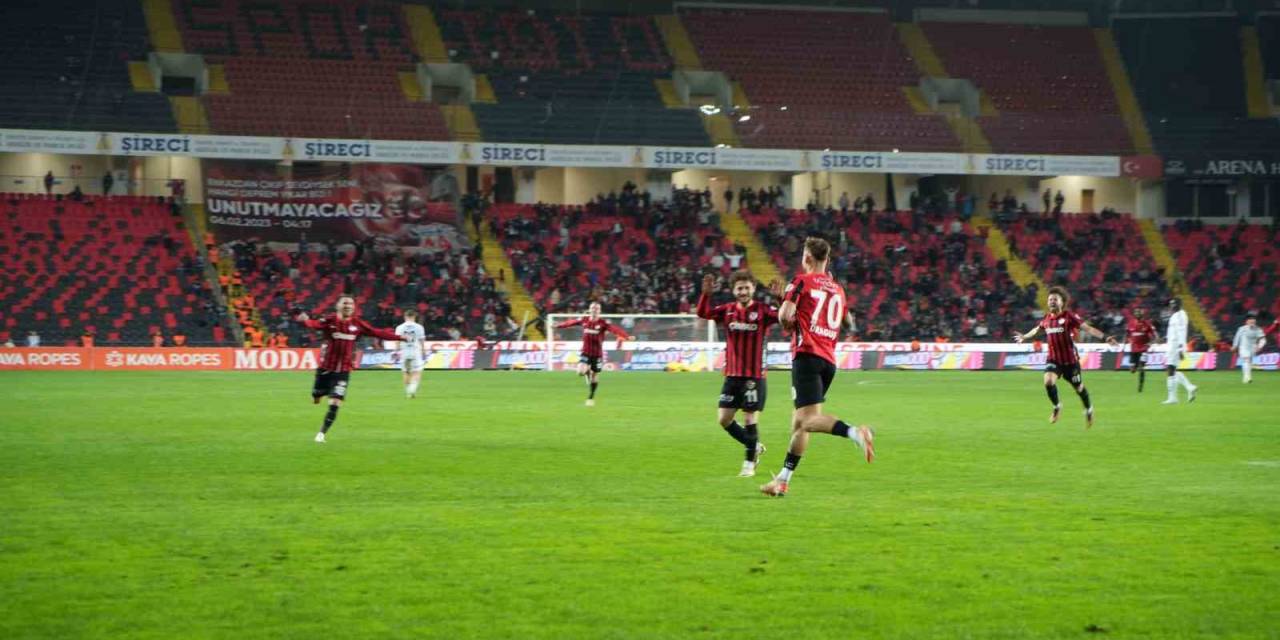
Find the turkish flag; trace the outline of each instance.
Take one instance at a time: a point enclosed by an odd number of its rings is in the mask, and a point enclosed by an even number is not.
[[[1124,156],[1121,163],[1122,175],[1126,177],[1145,179],[1157,179],[1163,177],[1163,161],[1161,157],[1156,155],[1136,155],[1134,156]]]

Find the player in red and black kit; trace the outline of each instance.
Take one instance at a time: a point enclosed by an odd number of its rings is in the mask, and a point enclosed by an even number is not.
[[[601,307],[598,302],[592,302],[589,306],[587,317],[569,320],[556,325],[556,328],[566,328],[576,326],[583,326],[583,340],[581,356],[578,366],[578,376],[585,376],[589,386],[589,394],[585,404],[594,407],[594,398],[598,385],[598,376],[601,371],[604,354],[603,343],[606,331],[615,334],[621,341],[634,339],[621,329],[600,318]]]
[[[305,326],[323,334],[324,343],[322,347],[320,364],[317,370],[312,392],[313,402],[318,404],[321,398],[328,395],[329,405],[321,430],[315,435],[315,442],[326,443],[326,433],[330,429],[345,398],[351,369],[355,366],[355,343],[360,336],[370,336],[389,341],[397,341],[401,339],[393,330],[375,328],[355,316],[355,301],[351,295],[342,295],[336,300],[336,313],[312,321],[305,312],[297,312],[294,317]]]
[[[1093,327],[1074,312],[1064,310],[1069,296],[1062,287],[1050,287],[1047,297],[1048,312],[1036,327],[1024,334],[1015,334],[1015,340],[1020,343],[1033,338],[1043,332],[1050,348],[1044,373],[1044,383],[1047,394],[1053,406],[1050,422],[1055,423],[1058,419],[1061,408],[1056,384],[1059,377],[1066,378],[1079,396],[1085,408],[1086,428],[1093,426],[1093,408],[1088,392],[1083,383],[1078,355],[1074,342],[1074,335],[1082,329],[1093,337],[1104,338],[1103,332]],[[1116,344],[1114,338],[1106,338],[1109,343]]]
[[[846,310],[846,300],[843,288],[827,274],[830,244],[819,238],[808,238],[805,243],[801,274],[788,285],[779,314],[780,323],[792,334],[792,393],[795,408],[791,424],[791,437],[783,468],[771,482],[761,487],[762,494],[779,497],[786,495],[792,475],[807,447],[810,433],[826,433],[851,439],[862,448],[867,463],[874,459],[874,431],[868,426],[852,427],[837,418],[822,413],[822,404],[836,372],[834,349],[841,328],[852,324],[852,319]]]
[[[1263,330],[1264,334],[1264,340],[1268,337],[1274,338],[1276,341],[1278,346],[1280,346],[1280,318],[1277,318],[1267,327]]]
[[[736,301],[712,307],[711,293],[716,277],[709,274],[704,276],[697,311],[698,317],[719,323],[724,330],[726,338],[726,362],[724,371],[725,379],[720,393],[718,419],[720,426],[734,439],[745,446],[745,458],[739,477],[754,477],[759,455],[766,449],[759,442],[757,425],[759,413],[765,408],[767,390],[763,357],[766,336],[770,327],[778,322],[777,310],[754,299],[756,286],[754,277],[746,270],[738,270],[730,278],[730,284]],[[738,409],[743,411],[745,426],[739,425],[735,418]],[[775,282],[772,287],[775,295],[781,295],[780,283]]]
[[[1126,328],[1129,345],[1128,367],[1131,373],[1138,372],[1138,391],[1142,393],[1145,380],[1146,355],[1152,342],[1158,335],[1154,325],[1145,318],[1145,314],[1143,308],[1135,308]]]

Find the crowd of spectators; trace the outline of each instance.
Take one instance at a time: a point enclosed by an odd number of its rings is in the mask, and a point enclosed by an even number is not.
[[[458,250],[414,253],[378,245],[371,241],[352,243],[308,243],[304,236],[290,251],[251,241],[236,241],[223,246],[230,251],[235,269],[224,284],[251,346],[306,346],[315,344],[316,336],[293,321],[291,310],[300,307],[311,312],[327,312],[339,293],[354,294],[361,315],[377,326],[398,326],[405,308],[417,309],[428,339],[451,340],[481,338],[492,340],[515,338],[520,328],[510,317],[511,307],[481,263],[479,247]]]

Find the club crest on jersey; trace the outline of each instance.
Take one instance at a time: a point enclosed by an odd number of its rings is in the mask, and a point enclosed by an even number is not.
[[[749,320],[753,322],[757,320],[759,315],[757,312],[751,312],[749,315]]]
[[[1057,321],[1059,325],[1065,324],[1065,318],[1059,318]]]

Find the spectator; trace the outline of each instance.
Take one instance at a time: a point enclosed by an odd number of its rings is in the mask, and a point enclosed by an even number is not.
[[[727,188],[723,194],[726,202],[726,211],[728,212],[733,210],[732,205],[734,197],[734,193],[731,188]],[[646,207],[647,209],[647,202]]]
[[[39,347],[41,343],[41,339],[38,333],[34,330],[30,330],[27,335],[26,340],[26,346],[32,348]]]
[[[1061,215],[1065,199],[1060,189],[1056,194],[1054,200],[1053,215]]]
[[[83,193],[80,186],[77,184],[69,195],[69,199],[78,202],[82,202],[84,194]]]
[[[103,195],[110,195],[114,184],[114,178],[111,172],[109,170],[102,176],[102,191]]]
[[[1043,206],[1042,213],[1046,213],[1050,211],[1051,195],[1051,190],[1047,187],[1042,194]]]
[[[52,195],[52,192],[55,181],[55,179],[52,171],[51,170],[46,173],[43,179],[46,195]]]
[[[841,193],[841,195],[838,201],[841,213],[847,212],[850,206],[850,200],[847,191]]]

